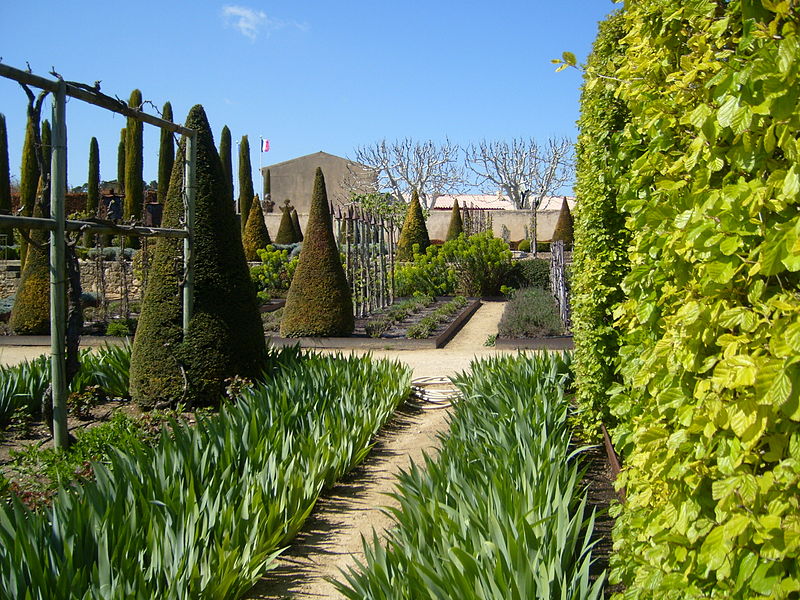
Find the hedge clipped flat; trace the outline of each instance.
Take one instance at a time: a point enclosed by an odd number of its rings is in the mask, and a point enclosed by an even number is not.
[[[349,336],[355,327],[351,294],[334,237],[324,178],[322,170],[317,168],[305,239],[297,267],[288,293],[280,331],[283,337],[330,336]]]

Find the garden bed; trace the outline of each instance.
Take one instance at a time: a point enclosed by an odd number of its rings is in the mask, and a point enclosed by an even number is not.
[[[573,335],[563,335],[561,336],[547,336],[531,338],[523,338],[497,337],[495,340],[495,347],[505,349],[510,349],[551,350],[571,350],[574,348]]]
[[[380,337],[370,337],[366,332],[368,324],[375,318],[357,320],[354,334],[348,337],[317,337],[283,338],[276,336],[271,337],[271,343],[276,346],[289,346],[298,344],[305,348],[339,348],[344,349],[353,348],[407,350],[441,348],[457,333],[481,305],[480,299],[469,299],[464,307],[434,329],[429,337],[422,339],[409,338],[407,334],[409,329],[452,300],[450,297],[439,297],[430,305],[416,313],[411,314],[382,333]]]

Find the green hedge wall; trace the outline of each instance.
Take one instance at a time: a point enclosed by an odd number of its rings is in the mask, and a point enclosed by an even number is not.
[[[792,598],[800,591],[800,281],[798,132],[800,128],[798,62],[797,8],[787,1],[673,2],[639,0],[624,5],[624,58],[614,61],[617,95],[629,111],[629,122],[613,141],[619,146],[606,167],[618,183],[620,206],[632,236],[629,250],[630,270],[622,285],[626,298],[613,310],[621,340],[617,362],[621,383],[612,387],[609,408],[618,421],[611,433],[626,462],[620,481],[627,489],[627,501],[618,514],[611,579],[626,585],[625,598]]]

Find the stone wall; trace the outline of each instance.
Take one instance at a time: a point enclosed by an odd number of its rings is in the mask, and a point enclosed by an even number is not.
[[[134,278],[132,265],[129,261],[125,261],[123,269],[118,261],[108,261],[103,263],[103,278],[99,277],[98,263],[94,261],[80,261],[81,280],[83,291],[95,293],[99,296],[102,289],[102,281],[105,281],[106,296],[110,299],[116,299],[122,297],[127,289],[127,295],[129,299],[138,298],[141,290],[141,283]],[[6,298],[14,295],[18,286],[20,273],[20,261],[0,261],[0,298]]]

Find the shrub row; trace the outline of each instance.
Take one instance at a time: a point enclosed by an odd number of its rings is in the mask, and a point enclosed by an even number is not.
[[[305,521],[323,487],[329,485],[366,456],[374,434],[408,393],[410,373],[397,363],[366,358],[300,357],[299,348],[271,352],[265,365],[270,382],[245,392],[234,404],[224,406],[218,415],[200,419],[195,427],[178,424],[162,436],[156,448],[139,447],[110,457],[107,465],[94,465],[97,480],[72,490],[60,490],[50,509],[40,514],[28,511],[17,501],[0,509],[0,597],[40,599],[70,597],[93,598],[237,598],[253,584]]]
[[[506,304],[502,317],[498,325],[498,332],[501,337],[512,338],[518,338],[560,335],[564,333],[564,325],[560,317],[558,308],[555,298],[549,290],[535,287],[521,289],[514,292]]]
[[[366,562],[348,571],[336,586],[350,599],[377,598],[387,599],[438,598],[525,600],[558,598],[601,599],[604,577],[590,581],[593,514],[588,514],[580,482],[582,473],[570,444],[569,408],[563,392],[568,375],[566,362],[556,355],[505,357],[473,362],[470,375],[461,374],[454,379],[464,398],[455,404],[449,430],[436,459],[426,455],[422,468],[414,464],[399,476],[398,493],[399,508],[391,511],[396,525],[389,531],[385,549],[377,537],[365,546]]]
[[[400,322],[411,314],[415,314],[434,302],[434,298],[427,295],[422,295],[413,297],[391,306],[387,309],[385,314],[376,316],[365,325],[365,331],[368,336],[376,338],[379,337],[396,323]]]
[[[17,410],[34,417],[40,413],[43,396],[50,383],[50,358],[44,355],[16,366],[0,366],[0,427],[4,427]],[[106,395],[112,397],[127,397],[131,347],[127,343],[121,346],[112,346],[108,345],[93,352],[87,349],[81,351],[79,357],[81,367],[70,383],[69,389],[70,393],[80,393],[90,386],[96,386]]]
[[[410,338],[429,338],[441,323],[445,322],[467,305],[467,299],[461,295],[457,297],[438,308],[432,313],[424,317],[417,323],[408,328],[407,335]]]

